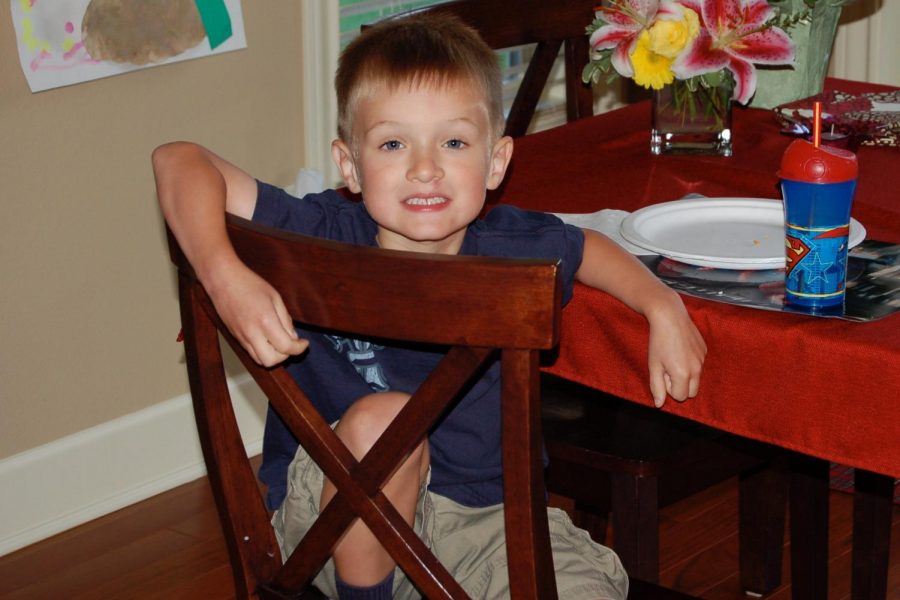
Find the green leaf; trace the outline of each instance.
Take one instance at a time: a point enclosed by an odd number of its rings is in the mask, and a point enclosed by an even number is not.
[[[723,70],[719,70],[701,75],[701,78],[705,87],[710,88],[715,88],[723,84],[725,77]]]

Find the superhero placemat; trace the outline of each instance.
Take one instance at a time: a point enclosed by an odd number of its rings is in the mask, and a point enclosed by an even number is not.
[[[654,255],[639,257],[662,281],[680,293],[701,298],[759,309],[788,312],[794,312],[784,301],[784,269],[756,270],[733,270],[694,266]],[[847,267],[846,299],[843,307],[813,316],[839,318],[854,321],[870,321],[888,316],[900,310],[900,245],[870,240],[866,240],[850,251]]]

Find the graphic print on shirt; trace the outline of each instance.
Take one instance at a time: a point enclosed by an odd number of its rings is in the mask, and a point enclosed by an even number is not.
[[[332,335],[324,336],[332,343],[336,351],[344,355],[371,388],[376,392],[390,391],[390,387],[385,377],[381,366],[376,360],[375,351],[383,349],[383,347],[364,340],[359,340]]]

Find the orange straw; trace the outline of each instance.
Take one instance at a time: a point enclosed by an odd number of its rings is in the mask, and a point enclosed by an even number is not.
[[[821,101],[814,101],[813,128],[813,141],[814,147],[818,148],[820,146],[821,132]]]

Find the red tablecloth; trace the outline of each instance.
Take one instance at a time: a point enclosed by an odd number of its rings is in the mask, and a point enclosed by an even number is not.
[[[900,478],[900,314],[865,323],[758,310],[687,297],[683,298],[710,348],[698,397],[682,404],[669,400],[663,409],[725,430],[844,464]],[[516,140],[515,156],[505,185],[490,200],[554,212],[592,212],[605,208],[632,210],[694,192],[714,197],[781,197],[776,174],[781,155],[792,139],[781,135],[770,111],[736,108],[734,116],[734,157],[652,156],[649,151],[649,104],[642,103]],[[647,326],[644,320],[607,295],[578,284],[573,301],[565,308],[559,357],[549,371],[633,401],[651,404],[646,367]],[[859,152],[860,176],[852,214],[867,227],[868,238],[900,243],[900,148],[861,147]],[[843,81],[830,81],[833,87],[851,92],[889,88]]]

